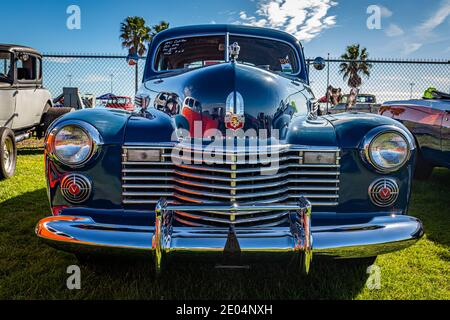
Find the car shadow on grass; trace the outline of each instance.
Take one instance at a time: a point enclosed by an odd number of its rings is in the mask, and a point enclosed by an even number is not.
[[[17,154],[20,156],[21,154],[22,156],[29,155],[43,155],[44,153],[44,148],[21,148],[17,150]]]
[[[423,222],[424,228],[428,239],[432,241],[450,247],[450,170],[442,168],[435,168],[431,177],[424,181],[414,180],[409,214],[418,218]]]
[[[152,259],[140,260],[133,260],[121,258],[92,262],[83,264],[83,272],[95,273],[97,283],[108,283],[112,286],[102,289],[101,298],[156,299],[174,299],[178,300],[191,299],[316,299],[354,299],[364,287],[368,277],[367,267],[371,264],[371,260],[357,261],[340,261],[316,258],[310,274],[306,276],[302,275],[299,270],[279,263],[253,265],[250,269],[216,269],[213,264],[208,264],[196,262],[186,262],[172,263],[167,266],[160,276],[155,275]]]

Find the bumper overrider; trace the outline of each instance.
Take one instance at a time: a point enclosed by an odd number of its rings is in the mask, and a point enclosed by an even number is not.
[[[160,272],[164,263],[173,258],[178,257],[211,260],[224,267],[237,267],[249,262],[271,261],[288,258],[304,272],[308,274],[314,249],[314,255],[323,255],[338,258],[357,258],[370,257],[406,248],[421,238],[424,232],[421,221],[413,217],[401,215],[378,216],[363,224],[358,224],[311,227],[311,205],[307,199],[301,197],[296,204],[234,206],[218,205],[172,205],[162,198],[155,208],[156,218],[154,225],[144,226],[101,224],[96,222],[90,217],[61,215],[44,218],[36,226],[36,234],[56,248],[75,253],[118,253],[122,252],[152,254],[155,262],[156,271]],[[231,223],[229,228],[178,226],[173,225],[173,212],[178,210],[188,212],[210,211],[237,214],[246,211],[289,211],[289,227],[236,227]]]

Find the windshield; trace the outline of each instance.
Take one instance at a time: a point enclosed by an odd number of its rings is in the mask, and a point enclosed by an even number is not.
[[[0,81],[12,80],[11,58],[11,53],[9,52],[4,52],[0,51]]]
[[[214,36],[188,37],[169,40],[161,43],[157,51],[154,67],[156,71],[163,71],[183,69],[197,68],[225,62],[226,52],[225,48],[226,36]],[[266,69],[271,71],[289,74],[296,74],[300,71],[299,66],[294,49],[289,45],[280,41],[269,39],[246,36],[240,36],[230,35],[229,40],[230,44],[237,42],[240,47],[240,52],[237,61],[241,63]]]
[[[368,95],[358,95],[356,98],[356,102],[359,103],[375,103],[376,101],[374,96]],[[341,103],[347,103],[348,101],[349,95],[344,95],[341,100]]]
[[[240,52],[237,60],[242,63],[260,67],[268,70],[290,74],[296,74],[299,70],[295,52],[291,46],[285,43],[276,40],[241,36],[235,36],[231,35],[229,39],[230,44],[237,42],[240,47]]]
[[[224,62],[225,54],[225,40],[224,36],[208,36],[204,37],[197,37],[179,38],[163,42],[159,47],[155,63],[155,69],[158,71],[163,71],[181,69],[195,68],[222,62]]]

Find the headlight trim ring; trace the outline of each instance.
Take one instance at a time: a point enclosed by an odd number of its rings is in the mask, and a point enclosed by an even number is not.
[[[103,144],[103,140],[100,134],[96,128],[90,124],[86,122],[79,120],[67,120],[58,124],[50,131],[46,140],[46,147],[49,156],[50,156],[55,160],[64,165],[73,168],[77,168],[83,166],[93,158],[98,152],[99,147]],[[72,126],[77,127],[85,133],[89,140],[90,146],[90,152],[86,158],[78,162],[69,162],[64,160],[59,157],[55,149],[55,139],[58,133],[63,129],[68,126]]]
[[[392,125],[383,125],[374,128],[367,133],[364,137],[362,143],[361,152],[361,156],[364,162],[369,165],[378,172],[383,174],[390,173],[397,171],[404,166],[406,162],[410,159],[413,149],[414,151],[415,146],[414,142],[410,135],[402,129]],[[380,136],[389,133],[393,133],[398,135],[403,138],[407,145],[408,149],[407,153],[403,161],[399,164],[393,167],[387,168],[379,165],[372,159],[371,152],[371,147],[373,142]]]

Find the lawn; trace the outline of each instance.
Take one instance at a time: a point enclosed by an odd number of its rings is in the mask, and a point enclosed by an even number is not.
[[[377,257],[375,262],[381,269],[381,289],[369,290],[366,285],[367,278],[366,265],[349,261],[314,260],[311,274],[306,277],[292,273],[279,265],[261,265],[249,270],[234,271],[217,270],[205,265],[186,263],[170,267],[158,280],[154,277],[151,263],[147,261],[117,260],[97,265],[81,265],[81,290],[70,290],[66,289],[67,266],[79,263],[73,255],[57,251],[40,242],[33,232],[37,220],[50,214],[46,195],[42,149],[28,142],[20,148],[16,177],[0,183],[0,299],[450,299],[450,170],[436,169],[428,182],[414,182],[410,214],[419,218],[425,223],[426,236],[414,246],[402,251]]]

